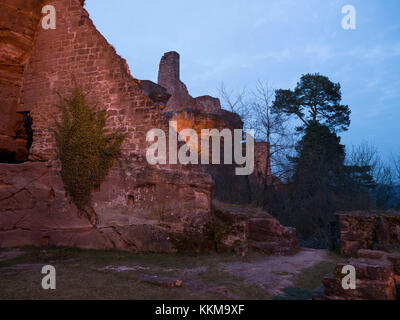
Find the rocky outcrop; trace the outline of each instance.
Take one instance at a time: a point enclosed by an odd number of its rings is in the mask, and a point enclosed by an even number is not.
[[[336,236],[334,240],[337,239],[341,253],[346,256],[353,256],[361,249],[376,249],[400,245],[400,213],[392,212],[352,212],[348,213],[340,213],[336,215]]]
[[[333,300],[395,300],[397,295],[396,290],[396,285],[399,285],[400,275],[399,271],[400,261],[400,254],[389,254],[381,251],[359,250],[356,258],[352,258],[337,265],[332,276],[324,278],[323,283],[325,296],[316,297],[316,299]],[[349,265],[353,266],[356,270],[356,289],[345,290],[342,285],[342,279],[346,275],[342,273],[343,267]]]
[[[41,9],[45,1],[43,0],[2,0],[0,3],[0,89],[1,105],[0,128],[0,161],[13,163],[25,161],[27,157],[26,141],[17,137],[18,123],[19,118],[17,107],[20,102],[21,94],[22,81],[26,63],[32,50],[37,29],[41,16]]]
[[[187,176],[183,174],[179,177],[166,174],[160,177],[160,172],[154,172],[152,177],[148,176],[141,179],[123,179],[116,169],[111,173],[104,185],[94,193],[93,205],[99,216],[99,224],[94,228],[86,218],[80,215],[75,206],[67,196],[56,163],[27,163],[18,165],[0,164],[0,247],[41,246],[51,245],[56,246],[76,247],[86,249],[116,249],[137,252],[173,252],[177,251],[170,237],[171,233],[183,235],[188,231],[199,238],[205,231],[200,228],[210,222],[208,194],[203,194],[204,190],[188,187],[189,179],[193,184],[195,176]],[[151,203],[159,204],[157,211]],[[171,199],[181,198],[178,204]],[[201,201],[202,207],[195,207]],[[202,186],[207,190],[208,184]]]

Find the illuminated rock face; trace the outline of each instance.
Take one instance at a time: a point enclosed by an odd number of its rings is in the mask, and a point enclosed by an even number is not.
[[[118,56],[113,48],[96,29],[79,0],[54,0],[45,2],[56,7],[57,17],[56,30],[44,30],[39,22],[41,9],[44,3],[40,1],[1,1],[1,13],[0,82],[8,84],[0,93],[6,104],[1,111],[0,134],[14,137],[17,112],[30,111],[33,119],[33,143],[29,157],[32,162],[23,164],[0,164],[0,247],[44,244],[100,249],[114,248],[135,251],[174,252],[176,248],[171,240],[172,236],[190,234],[200,239],[205,236],[205,227],[211,219],[211,200],[212,180],[200,167],[166,166],[149,166],[145,157],[147,148],[146,133],[155,127],[168,132],[168,120],[162,112],[166,105],[169,96],[165,89],[148,81],[140,81],[132,77],[125,60]],[[88,103],[108,112],[107,131],[127,134],[120,155],[106,180],[93,194],[93,207],[100,220],[95,229],[84,219],[79,217],[76,208],[65,195],[59,173],[60,168],[54,136],[55,120],[60,118],[60,113],[56,105],[60,103],[59,95],[66,98],[70,96],[74,87],[73,77],[86,96]],[[0,148],[7,145],[0,140]]]
[[[202,129],[216,129],[220,131],[224,129],[229,129],[233,132],[234,129],[243,129],[243,123],[239,115],[222,109],[219,99],[209,96],[203,96],[194,98],[190,95],[186,86],[180,79],[180,55],[176,52],[167,52],[161,59],[159,71],[158,84],[166,88],[171,95],[164,113],[170,121],[176,121],[178,132],[184,129],[194,129],[200,138]],[[235,171],[236,165],[224,165],[224,139],[222,139],[220,144],[221,156],[221,165],[212,165],[212,155],[210,147],[210,165],[201,165],[212,177],[215,183],[213,194],[213,198],[229,203],[248,203],[251,198],[250,191],[245,177],[241,176],[236,176]],[[201,155],[201,142],[199,139],[198,150]]]

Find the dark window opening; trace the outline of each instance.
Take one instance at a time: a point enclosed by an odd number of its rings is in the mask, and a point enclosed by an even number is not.
[[[55,192],[53,188],[51,188],[49,192],[49,196],[48,197],[50,201],[51,199],[51,201],[55,199]]]
[[[134,196],[130,195],[128,197],[128,204],[129,206],[133,206],[135,202],[135,200]]]
[[[43,236],[42,239],[41,243],[43,247],[48,247],[50,244],[50,236]]]

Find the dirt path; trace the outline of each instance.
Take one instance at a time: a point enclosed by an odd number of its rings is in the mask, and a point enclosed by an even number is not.
[[[329,260],[329,258],[326,250],[302,249],[298,254],[289,257],[283,256],[270,256],[249,263],[241,262],[233,262],[221,264],[225,271],[244,278],[247,283],[258,285],[266,290],[272,296],[276,296],[282,293],[282,289],[293,286],[292,280],[293,276],[303,271],[316,265],[321,262]]]

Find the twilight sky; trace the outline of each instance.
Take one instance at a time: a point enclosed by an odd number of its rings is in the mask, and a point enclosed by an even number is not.
[[[267,81],[275,88],[294,88],[301,74],[319,72],[342,85],[343,103],[348,104],[352,110],[352,124],[349,131],[342,134],[345,145],[358,144],[365,140],[376,144],[387,159],[392,152],[400,152],[400,0],[201,0],[139,0],[87,0],[86,7],[97,27],[128,63],[135,78],[157,81],[158,64],[163,53],[174,50],[181,54],[181,78],[187,85],[191,94],[195,96],[208,94],[217,96],[217,89],[223,81],[227,88],[238,90],[245,88],[252,90],[258,80]],[[343,15],[341,11],[344,5],[352,5],[356,8],[357,30],[344,30],[341,25]]]

